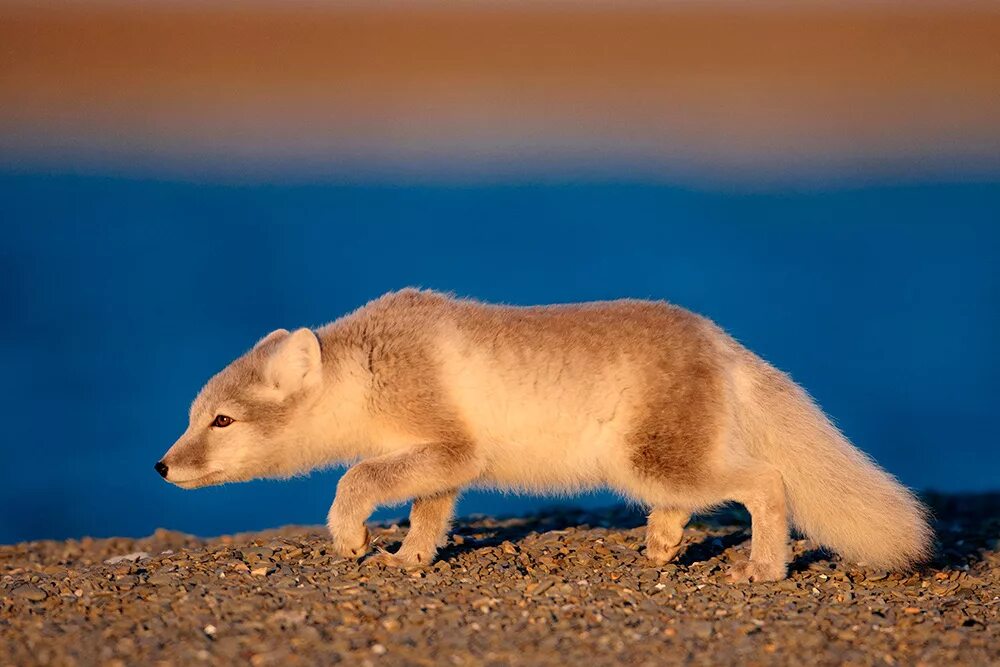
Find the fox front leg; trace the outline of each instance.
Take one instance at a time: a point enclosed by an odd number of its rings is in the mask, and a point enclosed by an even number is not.
[[[408,536],[401,551],[404,557],[420,554],[428,559],[432,557],[450,518],[457,488],[470,482],[481,472],[469,448],[437,444],[424,444],[399,452],[376,457],[360,462],[347,471],[338,484],[336,496],[328,516],[328,525],[336,552],[343,556],[357,558],[367,553],[369,541],[365,522],[377,506],[398,503],[417,497],[413,510],[415,521],[411,526],[412,541]]]
[[[378,561],[390,566],[401,567],[421,567],[432,563],[439,547],[444,544],[458,494],[456,489],[435,495],[415,498],[410,513],[410,527],[399,549],[394,554],[383,550],[376,557]]]

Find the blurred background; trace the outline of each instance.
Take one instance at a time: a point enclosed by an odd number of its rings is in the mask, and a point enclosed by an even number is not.
[[[324,520],[340,472],[186,492],[160,481],[151,466],[186,426],[187,406],[207,378],[273,328],[323,324],[391,289],[413,284],[514,305],[632,297],[666,299],[707,315],[807,387],[854,442],[912,487],[956,492],[997,489],[1000,470],[997,435],[1000,303],[1000,8],[988,2],[540,2],[248,3],[75,1],[50,3],[0,2],[0,505],[0,540],[148,534],[159,526],[207,535]],[[459,512],[517,513],[555,500],[470,491]],[[555,501],[604,505],[616,499],[599,494]]]

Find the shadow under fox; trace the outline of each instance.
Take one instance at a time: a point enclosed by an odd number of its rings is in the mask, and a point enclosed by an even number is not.
[[[646,554],[660,564],[676,558],[689,515],[730,500],[744,504],[752,516],[751,556],[730,572],[733,581],[781,579],[787,573],[789,520],[812,539],[850,559],[896,570],[926,558],[932,536],[923,506],[890,475],[851,445],[800,387],[706,319],[667,303],[631,300],[537,307],[491,305],[408,288],[382,297],[318,330],[274,331],[208,382],[192,404],[188,429],[155,467],[169,482],[189,488],[262,477],[289,476],[323,466],[356,461],[340,481],[327,521],[336,552],[357,558],[368,551],[367,519],[377,506],[412,500],[411,528],[397,553],[377,556],[398,565],[428,564],[443,542],[459,491],[470,485],[539,492],[562,492],[609,487],[649,508]]]

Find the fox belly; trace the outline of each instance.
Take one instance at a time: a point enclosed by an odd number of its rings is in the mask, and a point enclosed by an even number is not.
[[[622,448],[629,424],[629,401],[636,389],[626,368],[609,366],[603,369],[574,368],[572,364],[526,363],[522,367],[473,352],[455,355],[445,365],[443,382],[475,445],[484,467],[479,484],[503,489],[543,492],[572,492],[604,486],[624,459]]]

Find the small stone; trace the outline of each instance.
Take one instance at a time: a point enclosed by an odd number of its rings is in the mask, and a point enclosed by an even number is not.
[[[146,579],[147,583],[156,586],[172,585],[176,580],[169,574],[161,572],[151,575]]]
[[[40,588],[34,585],[26,584],[15,588],[12,592],[13,595],[30,601],[41,601],[47,599],[47,594]]]
[[[713,631],[712,623],[705,621],[697,621],[690,624],[689,631],[696,637],[702,639],[707,639],[711,638]]]
[[[113,565],[125,562],[133,563],[143,559],[148,559],[150,556],[149,552],[141,551],[131,553],[117,556],[105,560],[104,564]]]
[[[274,552],[273,550],[267,547],[252,547],[248,548],[242,549],[243,558],[246,560],[262,560],[269,559],[273,556]]]
[[[555,578],[548,578],[538,583],[539,584],[531,590],[531,595],[536,597],[541,595],[545,592],[555,584]]]

